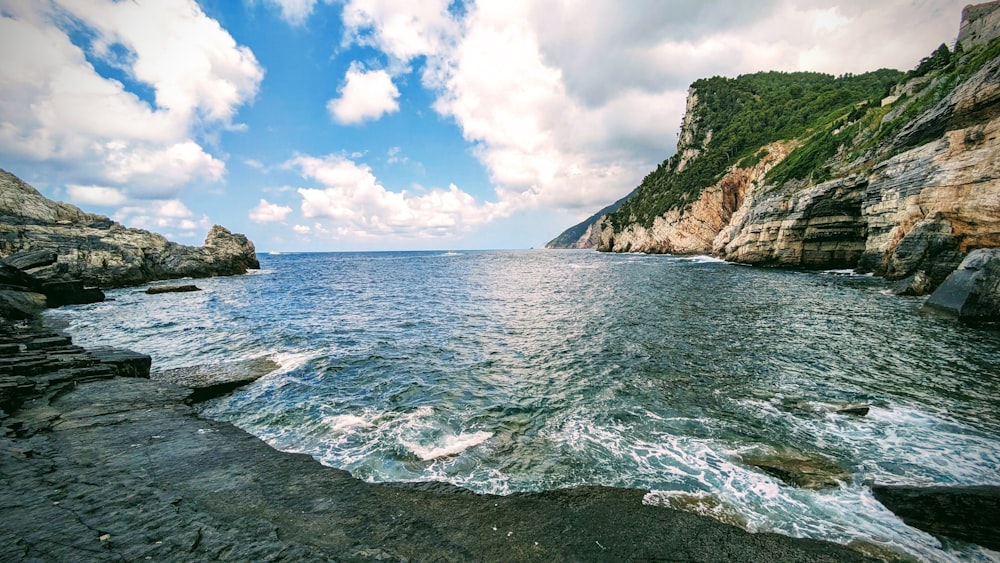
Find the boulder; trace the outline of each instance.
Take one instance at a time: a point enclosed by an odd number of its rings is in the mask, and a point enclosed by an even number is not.
[[[988,322],[1000,321],[1000,249],[980,249],[972,252],[962,261],[960,265],[934,292],[926,301],[925,306],[953,314],[964,320]]]
[[[0,289],[0,317],[10,320],[23,320],[32,318],[46,308],[46,298],[42,294],[29,291],[24,291],[8,289]]]
[[[894,289],[894,293],[898,295],[913,296],[921,296],[930,293],[933,286],[933,282],[923,270],[922,270],[896,283]]]
[[[765,452],[755,452],[741,456],[740,462],[755,467],[789,485],[807,489],[817,490],[837,487],[842,483],[850,480],[850,473],[834,460],[818,454],[801,452],[793,449],[782,449],[777,451]]]
[[[938,536],[943,536],[977,544],[990,549],[1000,551],[1000,486],[988,486],[946,487],[942,486],[928,487],[873,485],[872,492],[876,499],[898,516],[908,525]]]
[[[173,293],[189,292],[200,291],[200,288],[194,285],[164,285],[160,286],[152,286],[146,289],[145,293],[150,294]]]
[[[194,403],[200,402],[223,395],[235,389],[253,382],[277,369],[279,365],[268,358],[256,358],[250,360],[176,368],[153,373],[151,378],[156,381],[171,383],[191,389],[193,392],[189,400]]]
[[[74,304],[86,304],[104,301],[106,295],[99,289],[85,287],[83,283],[79,281],[59,281],[57,282],[46,282],[42,284],[41,290],[48,299],[48,307],[53,308]]]
[[[149,355],[138,353],[130,350],[111,347],[96,347],[89,350],[90,355],[99,362],[112,368],[114,375],[121,377],[150,378],[151,359]]]

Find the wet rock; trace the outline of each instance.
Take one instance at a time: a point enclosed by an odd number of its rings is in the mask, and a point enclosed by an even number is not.
[[[817,490],[837,487],[841,484],[850,480],[850,473],[834,460],[815,453],[806,453],[790,449],[756,452],[743,455],[740,459],[743,463],[757,468],[789,485],[807,489]]]
[[[200,289],[194,285],[162,285],[160,286],[152,286],[146,289],[145,293],[149,294],[178,293],[200,291]]]
[[[0,317],[12,320],[23,320],[33,318],[39,313],[46,308],[46,299],[44,295],[39,293],[25,291],[0,289]]]
[[[150,378],[151,359],[149,355],[138,353],[130,350],[110,347],[96,347],[89,350],[89,354],[102,364],[110,367],[117,377]]]
[[[1000,249],[980,249],[970,253],[961,264],[926,301],[926,306],[953,314],[964,320],[977,321],[1000,321]]]
[[[99,288],[87,288],[81,281],[58,281],[56,282],[46,282],[42,284],[41,291],[47,296],[48,307],[53,308],[61,307],[65,305],[94,303],[104,301],[105,295]]]
[[[833,412],[836,414],[850,415],[862,417],[867,415],[870,410],[870,406],[866,404],[856,404],[854,405],[849,405],[837,408]]]
[[[930,293],[934,286],[932,281],[925,272],[921,270],[910,276],[896,283],[893,290],[897,295],[914,296],[921,296]]]
[[[1000,551],[1000,486],[943,487],[924,487],[873,485],[872,492],[875,498],[909,525],[935,535],[948,537],[977,544],[990,549]]]
[[[151,375],[153,380],[174,384],[191,389],[193,393],[188,401],[195,403],[218,397],[253,382],[277,369],[279,365],[268,358],[257,358],[251,360],[171,369],[156,372]]]

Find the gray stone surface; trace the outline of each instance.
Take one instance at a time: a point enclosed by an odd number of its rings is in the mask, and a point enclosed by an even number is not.
[[[154,372],[150,377],[156,381],[175,384],[192,390],[190,402],[199,402],[211,399],[253,382],[277,369],[279,365],[268,358],[258,358],[250,360],[185,367]]]
[[[938,536],[948,537],[978,544],[989,549],[1000,551],[1000,487],[993,486],[945,487],[921,487],[874,485],[872,489],[874,497],[909,525]]]
[[[963,320],[978,321],[1000,321],[1000,249],[982,249],[971,252],[958,267],[934,292],[925,302],[928,307],[954,314]]]

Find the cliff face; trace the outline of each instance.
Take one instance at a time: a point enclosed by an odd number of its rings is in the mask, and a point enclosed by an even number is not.
[[[71,205],[51,201],[10,173],[0,170],[0,257],[17,264],[40,280],[48,281],[75,280],[98,287],[118,287],[139,284],[154,280],[184,277],[200,277],[241,274],[252,268],[259,268],[253,244],[243,235],[231,233],[221,226],[214,226],[210,231],[203,247],[191,247],[171,242],[160,235],[139,229],[129,229],[103,216],[86,213]]]
[[[750,76],[730,81],[720,93],[691,92],[677,153],[646,179],[633,198],[603,220],[596,248],[603,251],[692,254],[711,253],[731,261],[758,265],[815,268],[856,268],[896,280],[919,274],[930,291],[942,282],[972,249],[1000,247],[1000,43],[994,19],[1000,18],[1000,1],[966,8],[958,47],[954,53],[942,46],[910,73],[881,91],[888,93],[864,99],[864,91],[845,86],[820,100],[840,100],[840,107],[824,106],[802,118],[811,124],[789,136],[790,126],[774,128],[778,140],[756,145],[733,141],[733,132],[752,137],[756,129],[733,125],[744,117],[739,108],[720,118],[720,109],[706,108],[704,100],[728,96],[728,106],[745,109],[782,87],[802,96],[797,75],[786,75],[784,86]],[[728,164],[724,169],[700,167],[712,173],[695,197],[688,182],[680,191],[682,176],[711,158],[722,159]],[[772,125],[774,116],[757,109],[753,119],[764,127]],[[866,81],[865,75],[846,79]],[[729,146],[718,145],[725,135]],[[704,126],[714,120],[715,128]]]

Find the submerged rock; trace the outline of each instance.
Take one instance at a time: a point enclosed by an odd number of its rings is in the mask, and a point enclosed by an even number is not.
[[[838,408],[832,412],[836,414],[842,414],[862,417],[867,415],[870,410],[870,406],[866,404],[854,404],[852,405],[848,405]]]
[[[783,449],[778,451],[768,452],[756,452],[744,455],[740,459],[743,463],[757,468],[789,485],[814,490],[838,487],[842,483],[850,481],[850,473],[833,459],[814,453],[806,453],[791,449]]]
[[[960,319],[974,321],[1000,321],[1000,249],[980,249],[970,253],[961,264],[926,301],[926,306],[957,315]]]
[[[924,487],[873,485],[872,492],[875,498],[909,525],[937,536],[943,536],[974,543],[993,550],[1000,550],[1000,486],[938,487]]]
[[[183,292],[189,292],[200,291],[200,288],[194,285],[187,285],[171,286],[153,286],[146,289],[145,293],[148,294],[176,293]]]

